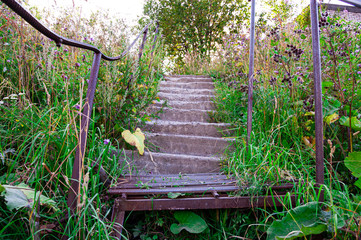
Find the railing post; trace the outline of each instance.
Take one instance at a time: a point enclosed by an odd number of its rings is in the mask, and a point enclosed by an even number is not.
[[[157,20],[156,25],[155,34],[152,47],[151,56],[153,56],[156,44],[156,42],[159,30],[159,23]]]
[[[103,54],[99,53],[95,53],[94,56],[92,67],[90,75],[88,88],[87,92],[86,101],[83,107],[83,111],[81,117],[81,123],[79,136],[73,168],[72,176],[71,181],[71,185],[69,190],[67,204],[73,213],[77,211],[77,207],[80,201],[80,187],[84,161],[89,125],[90,120],[92,111],[93,103],[96,87],[101,58]]]
[[[250,138],[252,130],[252,126],[253,96],[254,65],[254,56],[255,34],[255,8],[256,0],[252,0],[251,3],[251,16],[250,37],[250,45],[249,60],[249,64],[248,85],[248,98],[247,119],[247,140],[246,138],[247,155],[248,157],[249,149]]]
[[[316,182],[319,188],[324,182],[324,161],[323,138],[323,126],[322,103],[322,98],[321,75],[321,60],[320,47],[319,28],[318,9],[318,5],[317,0],[311,0],[310,4],[311,24],[312,32],[313,61],[314,83],[315,111],[315,128],[316,150]],[[320,201],[323,201],[323,194],[321,191]]]
[[[148,27],[144,30],[143,35],[143,37],[142,42],[140,46],[138,61],[139,62],[140,62],[143,52],[143,51],[147,37],[148,29],[149,29]]]

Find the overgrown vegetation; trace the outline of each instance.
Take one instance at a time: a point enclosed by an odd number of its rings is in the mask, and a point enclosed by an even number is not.
[[[301,180],[305,184],[295,188],[304,199],[296,204],[300,206],[289,212],[282,222],[274,222],[267,231],[268,238],[273,240],[277,236],[283,239],[292,239],[312,234],[324,233],[323,237],[342,239],[356,238],[360,234],[358,218],[360,213],[358,210],[360,189],[353,184],[360,175],[358,171],[360,144],[359,128],[360,92],[358,85],[361,79],[360,50],[360,24],[343,20],[326,12],[322,12],[320,16],[322,59],[322,73],[325,164],[326,168],[325,179],[325,201],[322,205],[314,202],[318,197],[314,189],[309,187],[315,183],[315,139],[312,52],[310,26],[303,20],[301,26],[278,21],[276,25],[268,28],[263,35],[260,29],[256,41],[256,68],[253,121],[253,130],[251,138],[250,152],[247,156],[245,143],[246,135],[247,85],[247,58],[238,57],[248,55],[248,40],[241,36],[229,35],[221,49],[220,58],[216,60],[222,64],[213,64],[214,69],[210,74],[215,78],[218,95],[215,100],[218,110],[214,116],[214,121],[225,121],[233,123],[238,131],[238,142],[236,151],[229,154],[224,170],[236,176],[242,185],[247,184],[258,190],[263,184],[271,182],[279,184],[285,181]],[[312,225],[306,221],[318,214],[323,214]],[[285,228],[286,222],[294,222],[296,226]],[[270,218],[280,219],[280,217],[270,213]],[[327,211],[320,213],[320,205]],[[275,212],[284,217],[284,213]],[[359,187],[359,180],[355,183]]]
[[[119,61],[111,62],[102,61],[100,69],[89,135],[81,188],[82,194],[78,215],[70,219],[66,201],[78,137],[80,117],[84,102],[93,58],[93,52],[65,46],[59,48],[51,41],[32,28],[1,3],[0,8],[0,70],[0,132],[0,184],[6,188],[1,187],[0,222],[0,239],[60,239],[63,235],[78,239],[109,239],[113,224],[110,220],[111,201],[104,194],[107,184],[116,180],[123,171],[112,151],[119,149],[125,142],[121,140],[121,132],[125,129],[134,129],[151,117],[142,112],[156,97],[157,84],[162,77],[161,67],[163,54],[159,40],[152,56],[153,34],[145,47],[144,53],[139,63],[137,51],[130,53]],[[121,54],[129,44],[126,25],[120,20],[109,19],[106,13],[96,13],[89,19],[81,18],[74,9],[71,13],[67,8],[56,20],[49,15],[41,21],[52,22],[51,28],[60,35],[97,46],[104,52],[112,56]],[[103,179],[100,166],[106,170],[111,179]],[[37,18],[50,13],[42,13],[32,9]],[[52,201],[42,201],[48,196]]]
[[[296,204],[291,204],[291,192],[283,199],[283,208],[204,211],[182,215],[171,212],[131,213],[126,220],[124,235],[136,239],[284,239],[309,238],[310,234],[319,234],[328,239],[360,239],[360,178],[361,150],[360,93],[359,83],[361,79],[360,24],[343,20],[324,11],[320,12],[324,130],[325,169],[324,202],[320,204],[315,182],[315,139],[312,53],[309,17],[307,7],[294,24],[290,23],[294,6],[283,0],[266,0],[267,5],[276,6],[270,13],[261,13],[257,25],[253,127],[249,154],[246,153],[246,125],[249,39],[246,30],[248,25],[237,22],[247,16],[249,6],[241,0],[217,17],[234,20],[233,24],[215,26],[217,34],[205,39],[204,18],[217,11],[219,1],[210,6],[199,0],[196,10],[205,10],[191,23],[192,14],[186,14],[194,7],[189,1],[180,7],[179,2],[149,1],[146,9],[151,17],[158,16],[165,35],[166,54],[161,44],[156,45],[155,55],[151,55],[152,41],[148,41],[143,57],[139,63],[136,54],[130,54],[118,62],[102,62],[90,129],[84,171],[79,216],[70,219],[66,201],[79,130],[80,112],[83,106],[93,53],[64,46],[60,48],[22,21],[2,4],[0,10],[0,132],[0,237],[6,239],[58,239],[64,235],[77,239],[109,239],[112,226],[110,219],[112,202],[104,192],[108,183],[115,182],[128,166],[120,166],[117,157],[111,153],[122,147],[121,132],[126,129],[133,130],[152,117],[142,111],[156,98],[157,83],[162,77],[163,60],[167,56],[180,56],[182,61],[174,61],[173,74],[209,74],[215,80],[217,96],[214,100],[218,111],[211,113],[212,121],[232,123],[235,129],[236,147],[234,151],[228,151],[222,164],[224,173],[235,176],[240,184],[249,186],[245,194],[254,196],[263,194],[263,184],[279,184],[285,182],[295,182]],[[105,13],[96,13],[91,20],[81,18],[75,13],[66,12],[53,21],[52,28],[61,35],[95,45],[109,55],[119,55],[129,43],[126,34],[128,30],[122,21],[110,21]],[[238,16],[222,16],[236,9],[244,11]],[[103,180],[100,166],[106,170],[111,179]],[[50,16],[32,9],[37,17]],[[195,229],[193,221],[203,223]],[[156,11],[168,7],[169,12]],[[170,12],[177,15],[170,18]],[[186,220],[192,214],[191,222]]]

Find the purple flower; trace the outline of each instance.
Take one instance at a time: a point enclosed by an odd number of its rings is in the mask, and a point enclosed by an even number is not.
[[[347,90],[345,89],[341,90],[344,92]]]
[[[110,143],[110,139],[104,139],[104,145],[106,145]]]
[[[356,65],[360,68],[361,68],[361,64]]]
[[[75,63],[75,67],[80,67],[80,63],[76,62],[78,63]]]
[[[74,105],[74,109],[75,108],[79,110],[80,109],[80,105],[79,104],[75,104],[77,105]]]
[[[361,75],[361,71],[357,71],[357,74]]]
[[[277,74],[280,73],[276,70],[273,72]]]
[[[64,52],[68,52],[68,49],[64,49]]]

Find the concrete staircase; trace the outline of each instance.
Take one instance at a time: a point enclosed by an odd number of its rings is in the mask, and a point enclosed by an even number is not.
[[[221,137],[228,134],[229,124],[217,123],[209,123],[208,112],[215,109],[211,100],[214,95],[214,85],[210,77],[206,76],[192,76],[185,75],[181,76],[170,76],[160,83],[159,94],[161,101],[150,107],[154,110],[160,109],[163,101],[167,101],[167,106],[160,115],[160,119],[148,122],[144,130],[146,131],[146,144],[152,152],[146,150],[143,156],[139,156],[138,152],[123,150],[122,155],[126,158],[130,172],[160,174],[197,173],[206,173],[219,171],[220,165],[219,165],[222,154],[226,148],[230,146],[232,139]]]

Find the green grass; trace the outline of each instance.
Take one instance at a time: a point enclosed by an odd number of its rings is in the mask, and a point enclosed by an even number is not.
[[[57,208],[41,204],[38,208],[9,210],[3,196],[0,196],[0,239],[33,239],[38,231],[41,239],[58,239],[64,234],[73,239],[110,239],[110,233],[114,223],[110,221],[112,201],[106,194],[106,188],[94,163],[102,166],[114,184],[121,174],[128,171],[128,166],[120,164],[113,152],[125,146],[120,135],[124,129],[133,130],[152,116],[143,111],[156,97],[158,83],[162,78],[162,67],[165,53],[161,42],[157,45],[154,57],[153,70],[149,71],[151,40],[146,46],[145,53],[139,65],[136,55],[131,54],[118,62],[102,62],[89,132],[85,162],[82,179],[80,209],[76,217],[70,218],[66,201],[78,137],[80,117],[79,112],[84,101],[93,53],[68,47],[56,48],[54,43],[46,39],[29,26],[21,24],[21,20],[1,4],[0,55],[0,184],[16,185],[24,182],[37,192],[54,200]],[[244,210],[218,210],[194,211],[208,223],[208,229],[197,236],[183,231],[178,235],[171,234],[170,225],[175,222],[173,211],[151,212],[132,212],[126,216],[124,236],[128,238],[147,239],[266,239],[266,232],[274,221],[282,219],[290,209],[319,200],[319,195],[315,185],[315,169],[314,146],[305,142],[314,140],[314,128],[312,100],[312,64],[310,50],[311,34],[305,29],[296,34],[289,25],[280,28],[278,37],[257,38],[256,66],[257,70],[253,109],[253,128],[248,155],[246,151],[247,73],[247,60],[248,50],[247,40],[243,35],[236,36],[241,41],[228,49],[220,48],[220,54],[210,64],[189,53],[184,65],[174,71],[180,74],[210,74],[216,83],[216,96],[214,100],[217,111],[210,114],[212,121],[233,123],[236,149],[227,151],[222,165],[224,173],[235,176],[241,186],[248,185],[248,189],[240,194],[255,196],[274,193],[263,189],[264,184],[277,184],[296,181],[293,191],[297,195],[295,204],[291,204],[289,192],[283,199],[283,208],[255,208]],[[351,146],[348,141],[347,130],[337,121],[330,123],[325,122],[325,201],[322,207],[330,217],[324,237],[338,239],[353,239],[355,234],[360,234],[360,190],[352,184],[356,181],[342,162],[351,147],[355,152],[361,150],[360,134],[353,130]],[[325,117],[334,114],[359,117],[360,102],[358,84],[361,77],[355,73],[359,70],[360,55],[356,51],[361,44],[355,32],[343,29],[348,23],[330,17],[330,23],[341,22],[342,27],[323,30],[321,35],[323,66],[324,111]],[[80,18],[75,25],[70,15],[63,15],[56,20],[61,24],[51,26],[60,34],[96,45],[108,54],[113,55],[121,53],[129,41],[126,37],[125,25],[120,21],[116,21],[117,26],[106,22],[106,14],[98,14],[96,22]],[[286,56],[287,44],[293,44],[305,51],[301,59],[297,60]],[[329,48],[341,49],[343,42],[348,42],[344,57],[333,58]],[[274,54],[282,54],[282,65],[274,61]],[[225,36],[230,42],[234,36]],[[102,30],[93,35],[94,29]],[[288,73],[294,77],[288,81]],[[34,211],[39,215],[34,220]],[[35,12],[39,16],[48,14]],[[75,26],[68,29],[63,26]],[[107,138],[111,143],[105,144]]]

